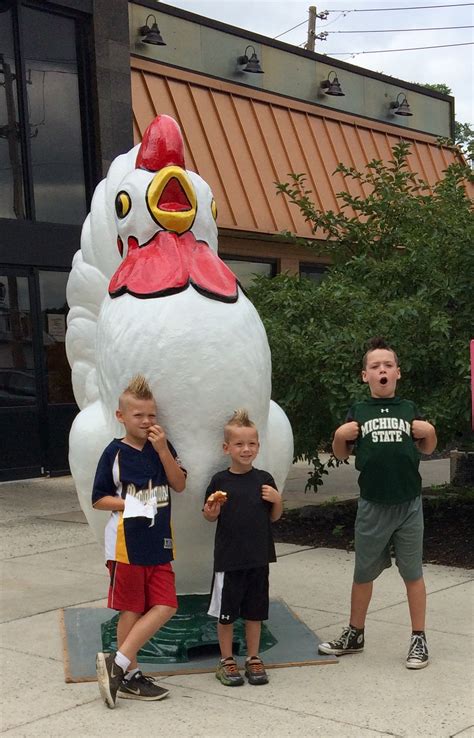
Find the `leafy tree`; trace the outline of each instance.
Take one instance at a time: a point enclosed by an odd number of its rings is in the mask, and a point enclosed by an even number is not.
[[[273,396],[288,414],[295,434],[295,456],[313,461],[316,470],[308,485],[322,484],[321,475],[327,472],[317,453],[328,448],[334,430],[344,419],[346,411],[353,399],[366,396],[367,390],[360,380],[361,360],[367,339],[382,334],[397,350],[402,367],[401,394],[415,400],[438,429],[440,448],[468,427],[470,415],[469,372],[469,341],[474,312],[472,277],[474,270],[474,218],[464,185],[473,178],[469,169],[456,163],[448,168],[443,179],[431,189],[408,170],[409,143],[402,142],[394,146],[389,164],[373,159],[362,173],[340,164],[337,169],[348,180],[357,180],[368,195],[356,197],[345,191],[338,194],[343,210],[338,213],[316,209],[302,174],[291,175],[291,182],[276,185],[281,194],[301,210],[319,240],[294,239],[321,254],[330,254],[333,265],[320,285],[290,275],[258,279],[249,293],[266,326],[273,357]],[[349,206],[355,214],[346,213]]]

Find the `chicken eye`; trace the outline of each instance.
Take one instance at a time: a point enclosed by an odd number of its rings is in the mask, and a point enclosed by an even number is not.
[[[217,207],[216,203],[214,199],[212,199],[211,207],[211,211],[214,219],[217,220]]]
[[[129,212],[131,208],[131,200],[129,195],[124,191],[122,191],[117,194],[115,202],[115,208],[117,217],[121,219],[125,217]]]

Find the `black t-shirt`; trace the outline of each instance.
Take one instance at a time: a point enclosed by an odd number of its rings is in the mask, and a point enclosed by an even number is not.
[[[272,504],[261,497],[261,487],[265,484],[277,488],[274,479],[268,472],[252,468],[248,473],[240,474],[225,470],[214,475],[206,491],[205,500],[216,490],[221,490],[227,493],[227,501],[222,507],[217,523],[214,552],[214,571],[227,571],[264,566],[276,560],[270,516]]]

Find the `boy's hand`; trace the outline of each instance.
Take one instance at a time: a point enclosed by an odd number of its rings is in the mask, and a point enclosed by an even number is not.
[[[429,455],[435,450],[437,443],[437,438],[434,426],[430,422],[415,419],[412,423],[411,429],[413,438],[416,446],[421,453]]]
[[[206,501],[203,510],[204,515],[206,519],[212,522],[217,519],[220,514],[222,506],[222,503],[216,500],[217,501],[211,502]]]
[[[281,496],[277,490],[269,485],[262,485],[261,489],[261,493],[262,499],[271,503],[279,502],[281,500]]]
[[[428,422],[422,420],[418,420],[414,419],[412,423],[411,430],[412,430],[412,434],[415,440],[420,440],[426,438],[434,430],[432,425]]]
[[[152,444],[157,453],[164,452],[168,448],[166,439],[166,435],[162,427],[156,424],[148,429],[148,438]]]
[[[349,443],[354,442],[357,438],[359,434],[359,424],[355,421],[349,421],[340,426],[336,431],[335,434],[340,440]]]

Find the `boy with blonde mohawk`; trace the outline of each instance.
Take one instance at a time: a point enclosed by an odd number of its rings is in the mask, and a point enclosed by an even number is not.
[[[185,489],[186,474],[162,427],[157,424],[157,408],[150,388],[144,376],[137,375],[131,381],[120,397],[116,417],[126,430],[123,439],[114,439],[105,449],[99,461],[93,486],[92,499],[93,508],[112,512],[105,530],[105,554],[110,576],[108,607],[120,611],[117,632],[118,651],[114,653],[98,653],[96,660],[99,689],[107,706],[114,709],[117,695],[121,698],[152,701],[166,697],[168,692],[138,670],[137,652],[177,611],[177,600],[172,566],[173,546],[170,518],[171,514],[170,486],[178,493]]]
[[[258,431],[245,410],[237,410],[225,426],[223,449],[230,457],[230,467],[214,475],[206,491],[203,513],[208,522],[217,522],[214,552],[214,573],[208,614],[219,618],[217,626],[221,657],[215,676],[224,686],[238,686],[244,683],[232,653],[234,621],[241,616],[245,621],[247,655],[244,671],[250,685],[261,685],[269,682],[263,662],[258,656],[262,621],[268,619],[269,599],[269,563],[276,560],[271,523],[279,519],[282,513],[282,500],[272,476],[268,472],[254,468],[253,463],[259,451]],[[215,495],[223,491],[225,495]]]

